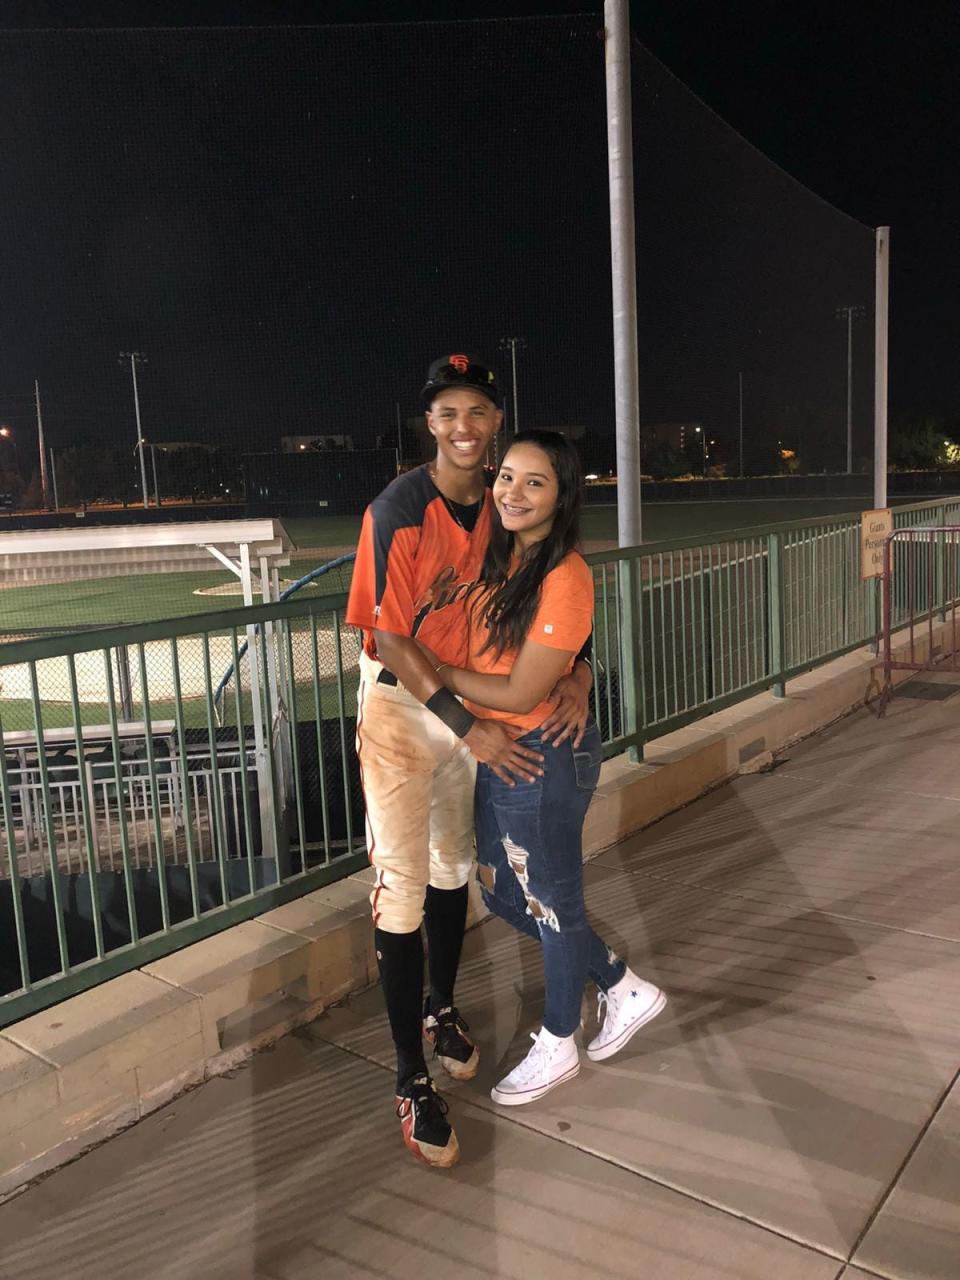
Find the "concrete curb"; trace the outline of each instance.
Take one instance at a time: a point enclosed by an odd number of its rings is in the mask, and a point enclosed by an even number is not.
[[[0,1031],[0,1200],[171,1100],[185,1090],[226,1071],[349,994],[365,988],[378,978],[368,903],[373,870],[349,877],[67,1000]],[[775,752],[829,724],[880,693],[876,658],[868,650],[859,650],[789,682],[786,698],[763,694],[648,744],[641,765],[621,757],[605,763],[584,832],[587,859],[734,777],[769,763]],[[467,925],[477,924],[487,914],[474,883]],[[934,630],[934,643],[942,645],[948,636],[945,626]]]

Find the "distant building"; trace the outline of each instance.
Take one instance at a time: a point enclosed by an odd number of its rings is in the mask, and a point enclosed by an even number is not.
[[[666,443],[681,453],[689,442],[703,432],[703,424],[695,422],[687,423],[667,423],[645,424],[641,426],[641,445],[643,451],[648,451],[660,444]]]
[[[286,435],[281,437],[281,450],[286,453],[309,452],[319,453],[331,451],[352,451],[354,447],[352,436],[340,434],[312,434],[308,435]]]

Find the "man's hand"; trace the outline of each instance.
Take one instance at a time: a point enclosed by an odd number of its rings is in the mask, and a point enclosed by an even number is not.
[[[569,675],[561,677],[548,697],[553,708],[541,727],[542,741],[547,742],[553,737],[552,745],[555,749],[574,734],[572,744],[575,750],[582,741],[589,717],[589,696],[592,685],[592,671],[585,662],[580,662]]]
[[[540,766],[543,758],[541,754],[521,745],[512,738],[503,724],[494,720],[478,718],[463,739],[478,761],[485,764],[503,781],[510,785],[515,785],[512,774],[525,781],[534,781],[544,772]]]

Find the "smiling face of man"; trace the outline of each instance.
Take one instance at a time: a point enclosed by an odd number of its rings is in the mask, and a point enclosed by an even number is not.
[[[437,471],[451,470],[460,473],[476,471],[481,467],[488,448],[502,421],[502,413],[482,392],[466,388],[450,388],[437,392],[426,415],[427,426],[437,443]]]

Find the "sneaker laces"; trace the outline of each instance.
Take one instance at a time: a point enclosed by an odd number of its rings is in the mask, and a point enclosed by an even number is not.
[[[534,1046],[525,1057],[510,1074],[512,1079],[519,1084],[525,1083],[540,1074],[543,1060],[553,1058],[555,1051],[555,1047],[549,1047],[545,1040],[541,1039],[537,1033],[530,1033],[530,1037],[534,1042]]]
[[[449,1109],[448,1103],[436,1090],[430,1077],[420,1074],[410,1082],[396,1109],[397,1118],[402,1118],[404,1103],[409,1101],[416,1117],[428,1122],[436,1117],[445,1118]]]
[[[438,1027],[450,1027],[464,1031],[469,1031],[469,1026],[460,1014],[456,1006],[451,1006],[439,1012],[435,1017]]]
[[[468,1034],[469,1026],[454,1006],[441,1011],[438,1015],[429,1015],[433,1020],[433,1026],[427,1028],[433,1033],[434,1057],[456,1056],[456,1051],[468,1047],[472,1052],[474,1045]]]

